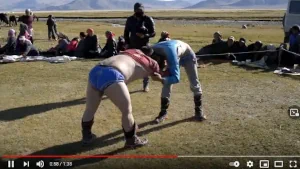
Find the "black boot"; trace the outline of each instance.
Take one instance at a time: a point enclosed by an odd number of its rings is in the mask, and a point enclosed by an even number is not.
[[[158,117],[156,117],[155,121],[157,124],[163,122],[165,119],[166,121],[167,115],[167,110],[169,107],[170,102],[169,98],[161,98],[161,110]]]
[[[93,120],[87,122],[83,122],[83,120],[81,124],[82,128],[82,144],[85,145],[91,144],[95,139],[96,137],[96,135],[91,132],[92,127],[94,122],[94,118]]]
[[[201,121],[206,120],[206,117],[203,112],[202,107],[202,95],[196,95],[198,96],[194,96],[195,110],[195,116],[196,120]]]
[[[128,148],[133,148],[145,146],[148,142],[148,140],[146,139],[142,139],[140,138],[136,135],[138,127],[135,123],[133,126],[133,127],[132,131],[126,132],[123,127],[123,131],[125,136],[125,141],[126,139],[125,146],[123,147]]]

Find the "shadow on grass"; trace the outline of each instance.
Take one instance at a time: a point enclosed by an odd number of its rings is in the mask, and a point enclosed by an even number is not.
[[[238,67],[246,70],[247,71],[256,71],[252,73],[254,74],[263,73],[274,72],[275,69],[276,71],[276,68],[272,68],[266,69],[253,67],[245,66],[238,66]]]
[[[295,80],[300,80],[300,76],[290,75],[283,74],[281,75],[277,75],[283,78],[287,78]]]
[[[8,109],[6,110],[0,111],[0,121],[11,121],[21,119],[26,117],[29,116],[46,112],[51,110],[56,109],[73,106],[83,104],[85,104],[85,98],[80,98],[82,99],[79,99],[68,101],[51,103],[38,105],[21,107],[17,108]],[[143,92],[142,90],[138,90],[136,91],[130,92],[130,94],[134,94],[136,93]],[[101,100],[105,100],[109,98],[105,97]]]
[[[73,155],[78,154],[95,149],[99,149],[116,144],[120,142],[124,141],[124,137],[120,135],[124,132],[121,130],[119,130],[112,133],[99,137],[95,140],[94,144],[88,147],[84,147],[82,146],[80,141],[55,146],[47,148],[43,150],[38,151],[31,154],[29,155]],[[161,125],[142,131],[138,132],[138,135],[142,136],[154,132],[169,128],[179,124],[193,121],[193,117]],[[78,167],[84,165],[100,162],[107,159],[108,158],[95,159],[97,158],[92,158],[88,159],[78,159],[73,161],[73,165],[74,167]],[[103,155],[113,155],[125,152],[130,149],[123,148],[119,148],[119,149],[109,152],[105,154],[100,154]],[[139,125],[139,129],[145,128],[145,127],[153,124],[152,120]],[[54,159],[49,159],[43,160],[47,165],[47,160],[52,161],[56,161],[61,159],[56,158]],[[18,161],[22,161],[21,157],[20,159],[15,160]]]
[[[248,71],[256,71],[252,73],[254,74],[263,73],[270,73],[275,74],[273,73],[276,69],[277,71],[277,66],[272,66],[268,68],[270,69],[266,69],[251,67],[243,66],[239,66],[239,68],[242,68]],[[295,80],[300,80],[300,76],[291,75],[284,74],[280,75],[278,75],[285,78],[289,78]]]
[[[230,63],[231,62],[230,60],[220,59],[210,59],[206,60],[198,60],[199,67],[197,68],[200,68],[204,66],[204,67],[212,65],[218,65],[226,63]]]

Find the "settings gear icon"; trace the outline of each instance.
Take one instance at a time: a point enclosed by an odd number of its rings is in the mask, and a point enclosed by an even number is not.
[[[254,166],[254,162],[252,161],[248,161],[247,163],[247,167],[250,168],[252,168]]]

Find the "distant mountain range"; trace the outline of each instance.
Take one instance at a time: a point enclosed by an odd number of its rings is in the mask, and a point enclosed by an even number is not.
[[[134,4],[137,0],[0,0],[0,10],[4,11],[10,11],[23,10],[27,8],[35,10],[111,10],[132,9]],[[174,9],[183,8],[190,9],[203,8],[201,9],[209,8],[213,8],[217,9],[222,8],[272,8],[283,7],[285,8],[287,4],[287,0],[139,0],[139,2],[143,3],[146,9]]]
[[[193,5],[186,8],[188,8],[192,9],[199,8],[284,8],[287,6],[288,0],[205,0]]]
[[[14,11],[18,10],[18,11],[22,10],[22,11],[28,8],[35,10],[37,10],[45,8],[51,5],[52,7],[53,5],[56,6],[63,5],[72,1],[74,0],[0,0],[0,10],[5,11]]]
[[[64,5],[58,6],[50,6],[44,9],[49,10],[103,10],[124,9],[133,9],[133,6],[136,1],[130,0],[73,0],[73,1]],[[162,9],[169,8],[167,9],[178,8],[183,8],[192,5],[189,1],[183,0],[164,1],[160,0],[140,0],[139,2],[143,3],[145,7],[145,8],[156,9]]]

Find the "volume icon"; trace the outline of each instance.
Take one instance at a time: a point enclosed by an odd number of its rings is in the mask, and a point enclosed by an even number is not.
[[[37,166],[41,168],[45,167],[44,166],[44,161],[40,160],[42,161],[37,162],[36,165]]]
[[[8,168],[14,168],[14,161],[8,161]]]

